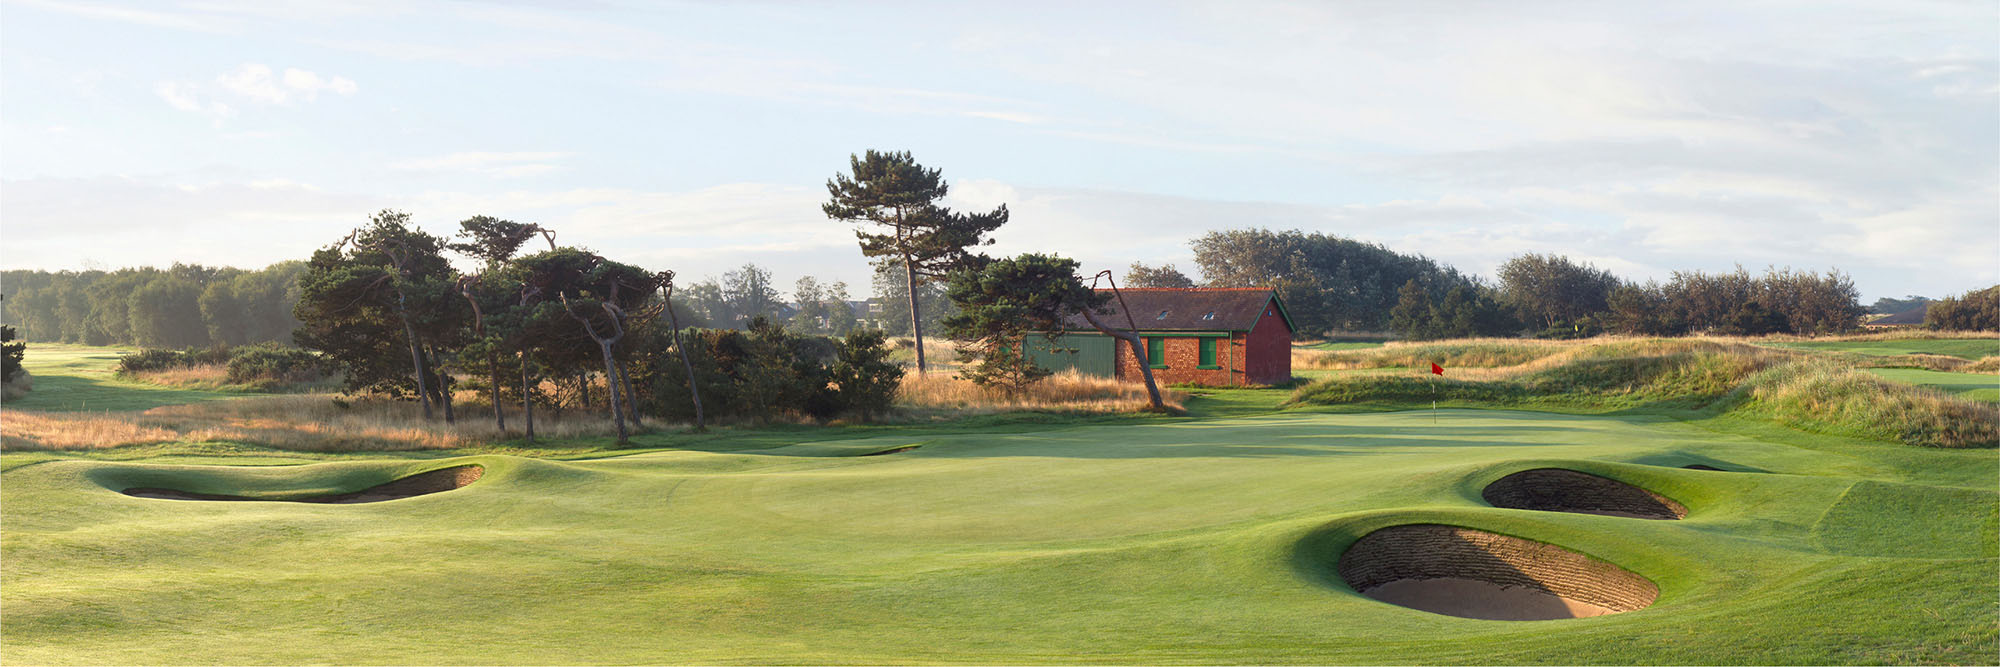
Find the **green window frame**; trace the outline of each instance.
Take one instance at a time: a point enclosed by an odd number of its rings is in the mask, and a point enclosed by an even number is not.
[[[1197,340],[1199,347],[1198,368],[1210,370],[1220,368],[1217,364],[1217,338],[1202,338]]]
[[[1161,369],[1167,368],[1165,361],[1164,347],[1165,339],[1158,337],[1150,337],[1145,340],[1148,363],[1152,368]]]

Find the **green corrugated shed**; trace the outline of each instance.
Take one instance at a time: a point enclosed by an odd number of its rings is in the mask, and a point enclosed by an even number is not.
[[[1084,374],[1103,377],[1115,377],[1114,342],[1112,338],[1103,335],[1070,333],[1057,336],[1054,342],[1039,334],[1027,335],[1027,348],[1031,359],[1039,367],[1058,372],[1073,368]]]

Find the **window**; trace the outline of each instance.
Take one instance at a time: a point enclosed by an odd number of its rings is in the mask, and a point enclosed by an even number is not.
[[[1168,310],[1161,310],[1155,320],[1162,320],[1166,319],[1170,311]]]
[[[1217,369],[1217,353],[1216,348],[1218,338],[1200,338],[1199,343],[1199,368],[1206,369]]]
[[[1216,312],[1214,311],[1209,311],[1200,319],[1207,320],[1212,320],[1215,318]]]
[[[1166,368],[1164,352],[1164,345],[1165,339],[1156,337],[1146,339],[1147,355],[1149,365],[1154,368]]]

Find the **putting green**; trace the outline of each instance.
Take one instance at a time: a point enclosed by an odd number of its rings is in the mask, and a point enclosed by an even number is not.
[[[2000,403],[2000,375],[1976,373],[1956,373],[1914,369],[1891,368],[1862,369],[1877,376],[1896,381],[1932,387],[1968,399]]]
[[[1994,662],[2000,552],[2000,455],[1991,450],[1937,450],[1806,436],[1751,425],[1498,411],[1450,410],[1361,414],[1304,413],[1004,434],[885,436],[733,452],[673,451],[575,463],[497,456],[249,468],[63,460],[13,467],[0,485],[6,539],[0,543],[0,660],[11,664],[144,663],[1831,663]],[[1352,591],[1334,570],[1342,550],[1373,529],[1412,523],[1448,524],[1554,544],[1630,570],[1659,585],[1659,600],[1646,609],[1589,619],[1512,622],[1446,617],[1378,602]],[[1689,509],[1679,522],[1490,507],[1480,491],[1503,476],[1537,467],[1573,469],[1650,489]],[[118,494],[132,485],[234,495],[345,492],[439,467],[480,464],[486,475],[461,490],[362,505],[156,500]],[[1682,470],[1696,463],[1749,472]]]

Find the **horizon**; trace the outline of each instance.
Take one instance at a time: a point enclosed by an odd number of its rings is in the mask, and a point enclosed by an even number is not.
[[[786,292],[804,274],[868,297],[872,272],[846,224],[824,218],[825,182],[865,150],[906,150],[949,180],[954,210],[1011,209],[989,253],[1058,253],[1121,275],[1133,261],[1200,274],[1187,243],[1206,231],[1245,228],[1321,232],[1380,244],[1491,280],[1499,262],[1526,252],[1562,254],[1639,283],[1678,271],[1843,270],[1863,298],[1949,297],[2000,282],[2000,32],[2000,6],[1894,3],[1626,6],[1547,4],[1524,9],[1450,3],[951,6],[656,5],[91,3],[8,0],[0,8],[0,210],[6,270],[73,270],[194,263],[250,269],[308,256],[385,208],[407,211],[429,232],[446,236],[473,214],[539,223],[557,230],[559,242],[698,281],[755,262]]]

